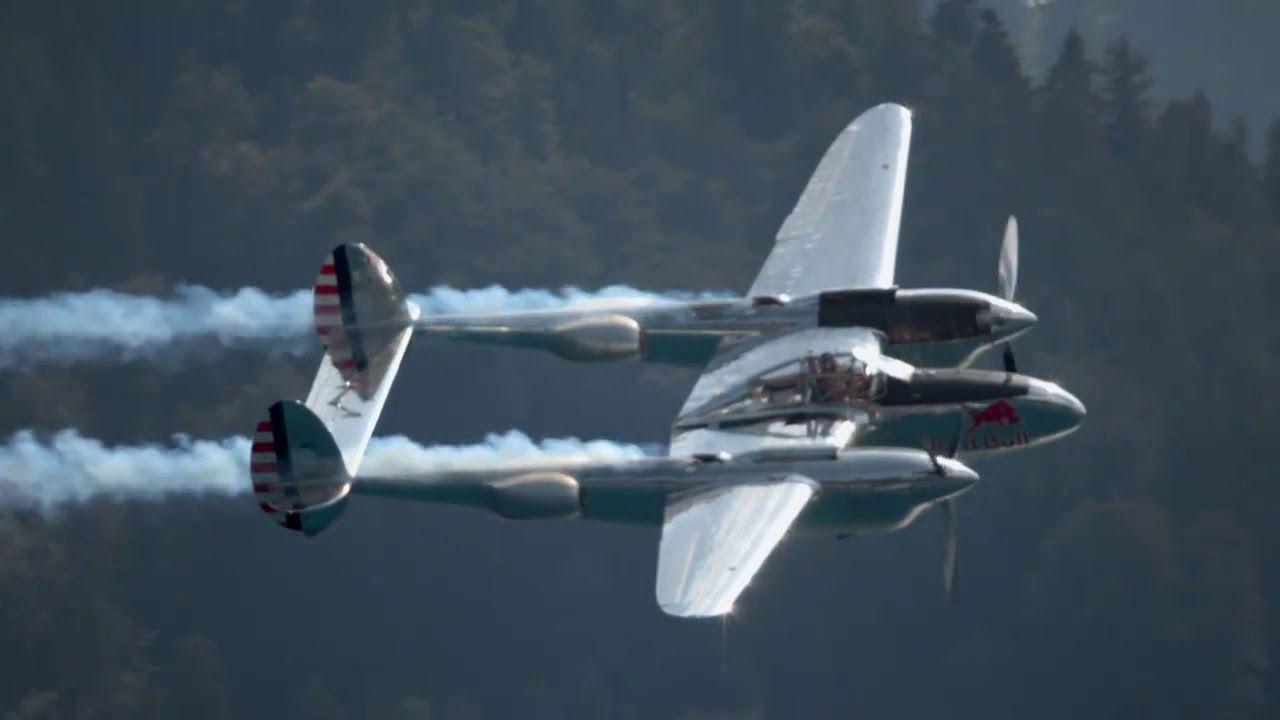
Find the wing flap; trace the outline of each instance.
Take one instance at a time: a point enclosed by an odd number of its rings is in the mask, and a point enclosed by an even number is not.
[[[665,613],[680,617],[714,617],[730,612],[733,604],[793,523],[813,495],[816,485],[811,479],[793,474],[781,480],[724,485],[693,489],[672,497],[667,502],[659,551],[656,585],[656,601]]]

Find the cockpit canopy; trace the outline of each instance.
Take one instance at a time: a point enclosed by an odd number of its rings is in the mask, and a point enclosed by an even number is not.
[[[834,409],[841,413],[879,400],[887,392],[887,381],[882,370],[873,367],[852,353],[823,353],[818,355],[809,355],[778,365],[751,377],[719,394],[709,402],[682,417],[679,424],[704,424],[759,420],[778,415],[810,412],[828,416]]]
[[[883,372],[869,370],[867,363],[852,354],[824,353],[816,356],[811,355],[760,375],[751,386],[752,398],[778,404],[848,404],[873,401],[883,396],[886,389]]]

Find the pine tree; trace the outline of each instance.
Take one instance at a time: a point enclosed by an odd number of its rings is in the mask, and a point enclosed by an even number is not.
[[[1095,176],[1099,173],[1099,163],[1105,161],[1105,151],[1101,142],[1100,101],[1094,89],[1095,66],[1087,57],[1082,37],[1073,29],[1066,38],[1059,56],[1048,72],[1045,82],[1033,95],[1042,161],[1060,168],[1059,178],[1064,182],[1080,181]]]
[[[980,25],[974,46],[973,57],[976,66],[999,85],[1025,91],[1027,86],[1016,50],[1010,41],[1004,26],[997,14],[992,9],[984,9],[980,15]]]
[[[1271,123],[1267,136],[1266,156],[1264,162],[1262,183],[1265,200],[1277,221],[1280,221],[1280,118]]]
[[[1146,142],[1149,126],[1149,102],[1147,98],[1152,82],[1147,70],[1147,60],[1132,52],[1126,39],[1122,38],[1109,47],[1102,71],[1104,86],[1102,95],[1105,138],[1108,146],[1117,157],[1130,162],[1139,158]]]
[[[1183,169],[1184,184],[1194,202],[1201,207],[1208,207],[1213,193],[1213,179],[1215,175],[1213,164],[1213,152],[1216,138],[1213,133],[1213,116],[1212,105],[1203,91],[1197,91],[1186,105],[1187,143],[1186,163]]]
[[[1250,161],[1248,153],[1248,128],[1243,116],[1237,116],[1233,118],[1225,137],[1218,142],[1212,160],[1211,209],[1222,219],[1256,217],[1260,214],[1258,210],[1262,204],[1257,169]]]
[[[1206,96],[1198,91],[1189,100],[1170,102],[1159,117],[1151,144],[1149,170],[1170,196],[1183,203],[1203,208],[1208,207],[1212,191],[1214,137],[1212,131],[1212,108]]]
[[[931,23],[933,35],[940,41],[962,45],[972,44],[974,37],[973,14],[973,0],[943,0],[935,10]]]
[[[1042,109],[1051,117],[1078,130],[1089,131],[1095,129],[1099,110],[1098,101],[1093,88],[1093,76],[1096,70],[1094,64],[1087,58],[1083,37],[1073,28],[1066,37],[1061,54],[1050,70],[1042,91],[1044,101]]]

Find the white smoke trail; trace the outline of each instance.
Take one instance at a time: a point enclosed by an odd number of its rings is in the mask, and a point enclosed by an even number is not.
[[[497,284],[485,288],[473,289],[456,289],[445,286],[436,286],[425,294],[410,294],[409,299],[420,307],[425,315],[434,315],[556,309],[573,306],[587,309],[597,306],[641,305],[669,301],[722,298],[726,293],[716,292],[685,292],[681,291],[651,292],[620,285],[608,286],[595,291],[588,291],[570,286],[557,291],[528,288],[511,291]]]
[[[552,438],[536,442],[520,431],[512,430],[505,433],[489,433],[482,443],[450,446],[446,445],[423,446],[403,436],[388,436],[372,440],[358,474],[391,476],[425,470],[462,470],[501,466],[524,466],[542,463],[612,462],[638,459],[655,453],[655,447],[620,443],[600,439],[587,441],[575,438]]]
[[[312,350],[311,291],[302,290],[276,295],[252,287],[226,293],[199,286],[179,285],[170,298],[133,295],[101,289],[78,293],[62,293],[35,299],[0,298],[0,369],[48,363],[62,365],[86,361],[124,361],[159,358],[166,353],[197,348],[232,348],[270,344],[271,348],[297,354]],[[610,302],[647,303],[704,296],[685,293],[651,293],[624,286],[610,286],[594,292],[569,287],[556,291],[537,289],[510,290],[496,285],[478,289],[455,289],[443,285],[410,297],[427,315],[545,309]]]
[[[299,291],[286,295],[272,295],[251,287],[227,294],[198,286],[178,286],[172,299],[133,295],[107,290],[56,294],[43,299],[0,299],[0,368],[45,363],[65,364],[79,361],[112,359],[131,360],[154,354],[174,344],[205,339],[229,348],[272,339],[303,339],[311,303],[310,292]]]
[[[234,496],[250,492],[249,466],[250,440],[239,436],[218,441],[196,440],[178,434],[169,445],[108,446],[69,429],[53,434],[47,441],[24,429],[0,446],[0,512],[37,511],[48,514],[66,506],[82,505],[98,499],[118,501],[153,501],[176,495],[201,496]],[[371,440],[361,471],[386,474],[417,469],[463,469],[505,464],[535,464],[541,462],[612,461],[641,458],[655,449],[603,440],[586,441],[570,438],[535,441],[514,429],[503,434],[489,434],[481,444],[451,446],[421,446],[400,435]]]

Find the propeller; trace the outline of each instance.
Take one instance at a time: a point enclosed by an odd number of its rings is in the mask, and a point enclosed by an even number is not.
[[[957,598],[957,587],[959,567],[957,530],[957,515],[956,500],[948,499],[943,502],[943,508],[946,525],[946,550],[944,564],[944,587],[949,598],[954,602]]]
[[[946,543],[943,572],[945,592],[953,602],[957,600],[957,587],[959,567],[957,523],[957,504],[954,496],[943,501],[942,506],[946,527]],[[957,458],[966,422],[965,414],[963,410],[958,415],[959,420],[953,440],[947,449],[947,457]],[[937,454],[930,451],[929,456],[939,474],[945,475],[945,471],[937,459]]]
[[[1018,228],[1016,217],[1011,215],[1008,219],[1004,233],[998,266],[998,290],[1002,299],[1012,302],[1016,291],[1018,271]],[[1013,373],[1017,372],[1016,360],[1011,342],[1007,341],[1003,343],[1003,365],[1006,372]]]

